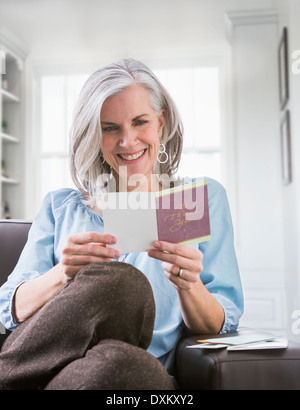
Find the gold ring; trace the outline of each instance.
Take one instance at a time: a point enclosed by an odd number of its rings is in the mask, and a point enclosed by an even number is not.
[[[181,267],[180,269],[177,276],[180,277],[181,277],[183,269]]]

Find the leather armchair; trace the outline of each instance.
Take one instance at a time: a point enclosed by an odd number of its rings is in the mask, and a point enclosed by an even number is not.
[[[202,349],[191,349],[186,346],[196,344],[197,340],[208,336],[198,335],[182,338],[176,347],[175,362],[175,375],[180,389],[191,390],[228,390],[249,389],[256,390],[260,389],[283,390],[300,389],[300,345],[289,341],[288,349],[253,351],[229,352],[225,349],[206,351]],[[13,269],[26,242],[31,222],[20,220],[0,220],[0,286],[6,281],[7,277]],[[0,326],[0,347],[9,333],[8,331],[4,334],[4,329]],[[216,337],[215,334],[209,337]],[[222,338],[222,335],[216,336]]]

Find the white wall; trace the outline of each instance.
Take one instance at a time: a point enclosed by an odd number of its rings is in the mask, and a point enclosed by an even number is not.
[[[267,12],[254,11],[250,13],[245,12],[229,13],[232,29],[233,70],[235,141],[237,210],[235,224],[237,250],[245,296],[245,312],[242,323],[249,326],[285,330],[287,321],[286,305],[285,268],[282,215],[283,211],[278,111],[279,107],[277,55],[278,37],[278,17],[276,11],[271,10]]]
[[[245,314],[242,322],[248,325],[265,328],[281,329],[292,339],[300,342],[300,296],[299,291],[300,263],[300,119],[298,114],[300,106],[300,74],[293,75],[291,54],[295,50],[300,50],[300,2],[296,0],[281,0],[277,19],[274,13],[243,13],[232,13],[233,22],[232,41],[235,93],[235,108],[234,112],[237,185],[236,190],[238,200],[236,226],[238,255],[245,292]],[[281,164],[280,125],[284,112],[280,110],[278,99],[278,48],[283,26],[288,27],[289,39],[289,66],[290,98],[286,108],[291,112],[292,165],[293,179],[292,183],[286,186],[281,182]]]
[[[300,75],[293,74],[292,69],[293,61],[291,57],[294,50],[300,50],[300,4],[299,0],[280,0],[280,33],[283,26],[288,27],[289,49],[289,68],[290,96],[287,106],[291,114],[291,134],[292,156],[292,164],[293,180],[292,184],[282,188],[283,203],[284,244],[286,267],[286,273],[288,300],[287,308],[288,318],[288,329],[291,336],[300,342],[300,325],[295,326],[298,329],[292,328],[295,323],[295,319],[300,317],[300,119],[299,115],[300,109]]]

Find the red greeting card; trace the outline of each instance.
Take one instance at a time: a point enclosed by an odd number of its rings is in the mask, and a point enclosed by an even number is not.
[[[205,180],[199,182],[183,185],[171,189],[160,191],[156,199],[156,211],[158,235],[158,239],[174,243],[182,243],[186,245],[206,241],[210,239],[210,226],[207,187]]]

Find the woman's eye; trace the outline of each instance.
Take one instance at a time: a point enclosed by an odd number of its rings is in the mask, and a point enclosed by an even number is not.
[[[102,132],[112,132],[117,130],[117,126],[113,126],[114,125],[110,126],[104,127],[102,129]]]
[[[147,121],[145,120],[137,120],[135,123],[136,126],[141,126],[147,123]]]

